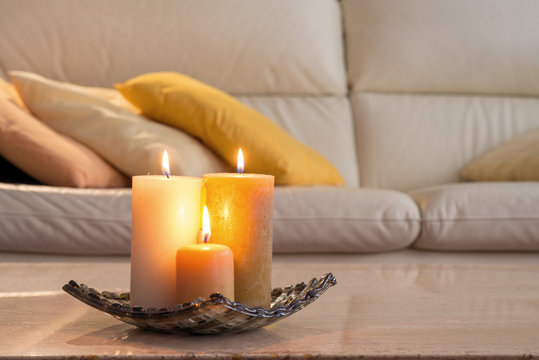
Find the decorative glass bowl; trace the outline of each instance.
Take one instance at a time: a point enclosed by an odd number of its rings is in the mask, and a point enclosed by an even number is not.
[[[263,327],[282,319],[300,310],[314,301],[330,287],[336,284],[336,277],[329,273],[319,279],[313,278],[307,285],[303,282],[283,288],[276,288],[272,290],[272,301],[269,309],[256,307],[252,308],[237,302],[233,302],[220,294],[212,294],[209,299],[199,298],[192,302],[163,309],[145,309],[138,307],[130,307],[130,293],[118,294],[106,291],[100,292],[83,284],[79,284],[72,280],[67,284],[63,286],[63,290],[77,299],[124,322],[144,329],[163,332],[179,332],[199,334],[216,334],[245,331]]]

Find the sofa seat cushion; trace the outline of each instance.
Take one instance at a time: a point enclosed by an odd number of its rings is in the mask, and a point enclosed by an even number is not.
[[[81,189],[34,185],[17,185],[0,183],[0,244],[0,250],[49,253],[84,254],[130,254],[131,221],[131,190],[127,188],[119,189]]]
[[[337,188],[325,186],[314,187],[277,187],[275,191],[274,212],[274,253],[350,252],[371,252],[393,250],[407,247],[416,239],[420,228],[420,215],[417,206],[409,196],[403,193],[389,190],[354,188]]]
[[[499,183],[463,183],[442,185],[422,189],[409,193],[418,204],[422,213],[422,231],[414,246],[418,248],[438,250],[539,250],[539,182],[501,182]]]
[[[398,249],[406,247],[415,240],[419,232],[420,219],[418,207],[408,195],[394,191],[328,187],[276,187],[274,206],[274,253],[358,252],[371,252]],[[0,250],[11,251],[76,254],[126,255],[130,253],[131,225],[131,189],[77,189],[35,185],[0,184]]]

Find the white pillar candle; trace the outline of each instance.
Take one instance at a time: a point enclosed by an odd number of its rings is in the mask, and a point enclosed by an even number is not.
[[[174,176],[147,175],[149,176],[134,176],[132,188],[132,233],[131,256],[131,305],[136,306],[160,308],[169,307],[176,304],[176,252],[179,247],[196,243],[197,236],[200,226],[201,178]]]

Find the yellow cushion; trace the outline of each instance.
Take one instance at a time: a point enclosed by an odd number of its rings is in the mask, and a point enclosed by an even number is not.
[[[275,175],[275,184],[288,185],[329,184],[341,186],[345,182],[336,168],[320,154],[298,141],[265,116],[243,104],[221,91],[182,74],[170,72],[161,72],[141,75],[116,86],[125,98],[142,110],[144,114],[155,120],[178,128],[200,139],[210,148],[220,155],[231,165],[236,166],[238,148],[242,148],[244,153],[246,172]]]
[[[539,129],[535,129],[511,140],[492,150],[471,163],[461,172],[461,176],[466,179],[476,181],[539,181]]]

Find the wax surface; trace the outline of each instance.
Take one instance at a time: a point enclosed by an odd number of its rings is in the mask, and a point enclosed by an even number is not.
[[[163,308],[176,305],[176,251],[182,246],[196,243],[197,235],[200,225],[200,199],[202,179],[198,178],[173,176],[168,179],[164,176],[134,176],[133,181],[132,204],[131,282],[131,305],[135,306]]]
[[[212,229],[212,242],[226,245],[231,248],[234,258],[235,300],[249,306],[269,307],[271,302],[271,279],[274,177],[269,175],[247,174],[233,174],[224,173],[204,175],[203,186],[203,199],[209,210]]]
[[[176,267],[177,271],[177,303],[181,304],[193,301],[200,296],[208,299],[211,294],[216,293],[220,293],[234,302],[234,274],[233,255],[231,249],[224,245],[207,243],[203,244],[188,245],[179,249],[176,256],[177,263]]]

